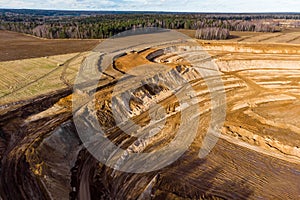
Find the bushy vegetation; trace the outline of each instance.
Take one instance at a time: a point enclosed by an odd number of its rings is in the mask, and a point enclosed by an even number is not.
[[[196,33],[195,37],[198,39],[211,40],[224,40],[229,38],[230,34],[228,29],[221,28],[215,27],[211,27],[213,28],[202,28],[197,30]]]
[[[64,11],[18,10],[10,10],[0,9],[0,29],[14,31],[33,35],[45,38],[82,38],[80,39],[93,38],[98,39],[110,37],[118,33],[137,27],[157,27],[169,29],[191,29],[195,30],[200,29],[208,30],[218,32],[220,30],[227,29],[230,31],[248,31],[269,32],[280,31],[279,22],[272,19],[300,19],[300,15],[286,14],[288,15],[260,14],[202,14],[180,13],[166,13],[144,12],[118,12],[76,11]]]

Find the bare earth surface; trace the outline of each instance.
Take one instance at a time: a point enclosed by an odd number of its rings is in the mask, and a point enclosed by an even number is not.
[[[99,42],[99,40],[58,40],[60,39],[55,40],[43,39],[31,36],[13,32],[0,30],[0,61],[6,61],[23,59],[32,58],[37,58],[47,56],[51,56],[55,55],[72,53],[89,51],[95,47]]]
[[[89,53],[101,40],[55,40],[43,39],[18,33],[0,30],[0,69],[1,73],[0,86],[0,104],[15,104],[17,107],[20,101],[26,101],[42,95],[60,90],[65,90],[70,89],[82,62]]]
[[[222,40],[225,42],[230,42],[228,43],[235,42],[260,42],[274,44],[274,43],[295,44],[300,44],[300,28],[291,28],[284,30],[281,32],[270,33],[254,32],[242,32],[232,31],[230,32],[231,36],[231,38],[227,40]],[[179,30],[179,32],[181,32],[193,38],[195,37],[195,30]]]
[[[94,102],[98,121],[105,129],[108,138],[126,150],[135,145],[136,138],[129,136],[115,125],[110,105],[114,87],[124,74],[126,78],[122,79],[123,89],[119,91],[126,97],[128,89],[132,87],[135,75],[130,70],[138,65],[159,63],[168,66],[171,70],[156,73],[167,80],[177,82],[179,75],[189,80],[197,94],[189,97],[184,88],[174,91],[169,91],[163,87],[143,86],[128,95],[133,99],[130,103],[130,111],[118,110],[129,116],[136,123],[149,129],[158,127],[158,120],[150,123],[149,110],[152,101],[156,101],[167,110],[165,127],[147,143],[136,146],[143,152],[154,151],[169,143],[175,136],[180,123],[181,111],[200,107],[200,122],[195,139],[187,151],[174,163],[158,171],[140,174],[134,174],[115,171],[99,162],[82,146],[72,119],[72,99],[82,100],[82,107],[75,113],[75,117],[85,111],[93,112],[93,104],[85,101],[85,94],[68,95],[71,91],[59,95],[51,94],[44,98],[40,97],[18,108],[7,106],[1,116],[0,124],[1,184],[0,191],[3,199],[10,194],[12,199],[49,199],[161,199],[300,199],[300,193],[300,67],[300,45],[297,44],[299,32],[282,33],[244,35],[240,38],[234,38],[230,41],[197,41],[211,55],[211,59],[216,63],[221,74],[226,94],[226,119],[224,125],[220,130],[222,134],[216,145],[207,157],[200,159],[198,154],[211,119],[211,97],[204,79],[187,60],[191,61],[195,55],[193,48],[187,48],[186,58],[180,57],[175,53],[165,53],[157,51],[171,44],[162,44],[151,47],[141,45],[127,50],[109,66],[99,83]],[[54,66],[42,70],[43,74],[55,69],[55,63],[63,63],[70,59],[78,65],[81,61],[76,53],[56,57],[42,58],[45,64]],[[178,100],[174,94],[183,94],[194,102],[189,108],[179,107]],[[19,65],[18,71],[21,75],[14,79],[29,84],[22,77],[26,70]],[[1,94],[6,95],[18,90],[18,85],[10,91],[2,85]],[[11,62],[2,62],[0,66],[4,69]],[[94,126],[88,117],[84,123]],[[168,33],[160,33],[160,37],[168,37]],[[148,34],[149,44],[154,35]],[[196,60],[201,64],[205,64],[206,60]],[[124,98],[117,101],[122,105]],[[123,40],[116,40],[121,46]],[[25,62],[31,63],[35,61],[31,59]],[[61,71],[54,76],[61,76]],[[88,66],[82,65],[81,70]],[[179,45],[193,45],[187,43]],[[218,77],[211,77],[212,81]],[[70,78],[68,83],[73,83]]]

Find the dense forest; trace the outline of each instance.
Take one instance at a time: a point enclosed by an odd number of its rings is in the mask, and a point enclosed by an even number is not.
[[[227,38],[229,34],[228,31],[245,31],[270,32],[281,31],[280,19],[300,20],[300,14],[216,14],[194,13],[178,13],[144,12],[124,12],[70,11],[58,11],[36,10],[16,10],[0,9],[0,29],[14,31],[33,35],[45,38],[75,38],[88,39],[86,38],[97,39],[107,38],[116,34],[133,28],[142,27],[155,27],[171,29],[192,29],[197,30],[197,38],[209,39],[211,38],[218,39]],[[299,21],[294,21],[292,25],[296,27],[300,25]],[[206,35],[214,35],[209,37]]]

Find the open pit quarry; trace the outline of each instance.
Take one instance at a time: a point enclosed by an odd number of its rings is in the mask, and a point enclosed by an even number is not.
[[[231,43],[195,41],[179,33],[160,31],[151,33],[140,33],[136,35],[121,35],[100,44],[83,62],[73,89],[65,89],[24,102],[1,106],[0,128],[0,172],[1,178],[0,191],[1,199],[174,199],[300,199],[300,46],[295,44]],[[128,157],[143,153],[149,153],[140,160],[128,161]],[[151,152],[158,152],[168,145],[174,148],[152,157]],[[122,149],[112,153],[108,151],[112,143]],[[175,159],[170,162],[165,161],[173,155]],[[205,146],[210,139],[213,146]],[[153,170],[142,170],[151,165]],[[97,151],[104,157],[98,158]],[[104,134],[100,135],[99,126]],[[135,168],[138,163],[143,167]]]

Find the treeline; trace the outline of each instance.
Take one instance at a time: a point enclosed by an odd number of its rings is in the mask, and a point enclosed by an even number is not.
[[[215,27],[211,27],[213,28],[202,28],[197,30],[196,33],[195,37],[198,39],[211,40],[224,40],[229,38],[230,37],[230,33],[228,29]]]
[[[158,15],[156,14],[173,15],[192,15],[199,18],[208,18],[226,20],[246,20],[269,19],[296,19],[300,20],[300,13],[233,13],[195,13],[171,12],[166,12],[144,11],[83,11],[61,10],[48,10],[26,9],[0,9],[0,13],[6,13],[14,15],[22,15],[42,17],[47,16],[51,17],[60,16],[90,16],[103,15],[126,14],[153,14]]]
[[[14,31],[33,35],[45,38],[76,38],[85,39],[89,38],[94,39],[98,39],[107,38],[119,33],[133,28],[142,27],[156,27],[170,29],[194,29],[192,30],[211,28],[218,28],[214,30],[245,31],[270,32],[280,31],[280,23],[272,19],[260,19],[255,15],[227,15],[215,14],[205,14],[175,13],[171,14],[159,13],[127,13],[125,14],[121,12],[116,14],[112,13],[101,14],[86,15],[69,16],[64,13],[70,11],[60,11],[62,15],[56,15],[60,12],[48,11],[54,15],[48,14],[42,15],[43,11],[30,12],[26,10],[20,13],[12,12],[2,12],[2,14],[0,9],[0,29]],[[72,11],[72,15],[77,12]],[[264,15],[260,17],[264,18]]]

